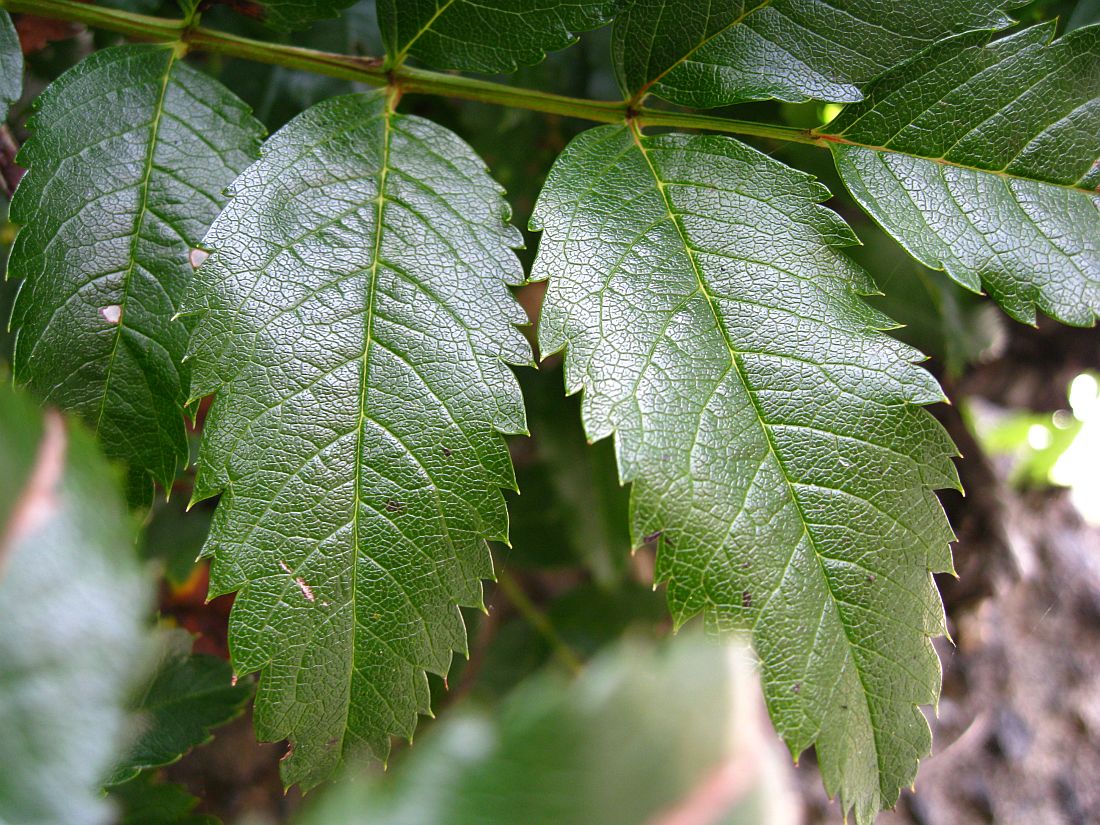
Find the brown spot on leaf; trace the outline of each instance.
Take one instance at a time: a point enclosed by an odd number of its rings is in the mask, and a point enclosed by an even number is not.
[[[445,446],[442,449],[443,455],[446,457],[452,457],[453,451],[449,448]]]
[[[750,608],[752,605],[752,596],[750,591],[746,590],[742,592],[742,604],[743,608]]]
[[[386,503],[385,507],[388,512],[395,513],[404,511],[405,507],[403,503],[395,499],[389,499]]]

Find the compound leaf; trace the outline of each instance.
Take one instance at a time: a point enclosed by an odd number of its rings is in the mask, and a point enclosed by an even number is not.
[[[255,154],[261,129],[241,103],[216,81],[184,64],[171,46],[126,45],[97,52],[63,75],[40,96],[30,125],[34,133],[18,155],[28,170],[11,204],[11,219],[22,226],[11,253],[9,273],[24,280],[13,310],[12,326],[17,330],[14,357],[15,380],[30,384],[46,402],[74,411],[94,427],[109,457],[125,460],[132,470],[131,488],[137,498],[149,498],[152,479],[168,487],[188,455],[182,404],[190,379],[181,364],[189,328],[174,317],[193,270],[188,257],[224,201],[223,190]]]
[[[490,73],[513,72],[519,67],[540,62],[548,52],[564,48],[575,42],[574,32],[593,29],[607,23],[620,0],[438,0],[380,0],[378,8],[379,20],[390,62],[399,64],[410,54],[438,68]]]
[[[775,725],[795,754],[815,743],[827,788],[865,823],[913,780],[918,759],[929,751],[930,731],[917,705],[936,701],[941,671],[929,638],[944,632],[944,617],[930,572],[950,569],[951,531],[932,488],[956,485],[950,439],[921,405],[943,398],[933,378],[911,363],[920,353],[880,332],[892,324],[860,300],[873,284],[838,248],[856,241],[840,217],[818,205],[829,193],[810,178],[732,139],[713,136],[644,136],[628,127],[602,127],[578,136],[555,165],[535,211],[534,227],[544,230],[533,278],[551,278],[538,332],[543,353],[566,349],[566,389],[583,392],[582,415],[590,439],[615,436],[621,478],[632,483],[632,535],[637,544],[660,533],[657,569],[677,624],[700,612],[711,629],[749,631],[762,662],[765,692]]]
[[[521,392],[507,364],[530,362],[530,348],[515,326],[526,317],[506,287],[524,278],[513,250],[522,238],[506,221],[506,203],[479,159],[454,134],[423,119],[394,114],[382,92],[331,98],[295,118],[264,146],[262,158],[234,183],[230,203],[204,241],[213,252],[196,276],[195,307],[203,313],[192,344],[195,395],[218,392],[204,428],[195,499],[223,493],[204,553],[213,556],[211,595],[239,590],[231,616],[230,641],[234,666],[240,674],[263,669],[254,718],[261,739],[291,739],[293,751],[281,765],[287,783],[317,784],[344,756],[366,751],[384,759],[390,733],[411,737],[418,712],[428,711],[427,671],[446,674],[453,651],[465,651],[464,626],[457,605],[481,604],[481,579],[493,575],[486,539],[506,540],[507,518],[501,488],[515,484],[503,433],[525,431]]]
[[[650,93],[685,106],[707,108],[758,99],[860,101],[862,85],[944,37],[972,30],[999,28],[1012,23],[1002,10],[1006,0],[911,0],[905,3],[884,3],[879,0],[634,0],[615,18],[613,49],[621,86],[626,94],[638,98]]]
[[[99,788],[123,746],[125,698],[141,675],[134,665],[142,662],[147,645],[144,614],[153,594],[134,550],[128,517],[113,481],[111,469],[79,425],[71,426],[55,411],[39,414],[32,402],[6,386],[0,388],[0,453],[5,501],[0,536],[0,722],[0,822],[27,825],[96,825],[110,821],[110,807],[103,803]]]
[[[226,723],[239,715],[250,695],[249,685],[233,683],[231,666],[215,656],[191,653],[192,637],[186,630],[175,630],[162,633],[160,659],[133,707],[141,733],[117,766],[108,784],[126,783],[145,769],[166,765],[176,761],[193,748],[210,741],[212,729]]]
[[[1100,310],[1100,34],[1100,25],[1078,29],[1052,43],[1054,24],[1042,24],[988,44],[989,34],[968,35],[940,44],[875,84],[866,101],[847,108],[820,133],[830,136],[832,153],[845,184],[864,208],[917,259],[976,291],[984,287],[1012,317],[1030,324],[1036,320],[1036,306],[1064,323],[1091,326]]]

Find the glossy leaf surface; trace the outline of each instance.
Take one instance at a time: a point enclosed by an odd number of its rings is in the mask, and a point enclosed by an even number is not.
[[[410,54],[438,68],[491,73],[511,72],[522,66],[538,63],[549,52],[567,47],[577,40],[574,32],[592,29],[607,23],[619,0],[468,0],[379,0],[378,11],[385,44],[391,62],[400,63]]]
[[[446,674],[453,651],[465,651],[464,627],[457,605],[480,605],[482,579],[493,575],[486,539],[507,540],[507,515],[500,489],[515,483],[502,433],[525,430],[522,396],[507,363],[529,362],[529,346],[514,325],[525,317],[506,286],[524,278],[514,251],[520,233],[506,224],[507,207],[480,160],[454,134],[425,120],[391,113],[383,92],[332,98],[295,118],[265,145],[262,158],[234,183],[232,200],[205,238],[212,254],[197,274],[194,306],[203,313],[193,341],[194,394],[218,393],[204,430],[195,498],[223,492],[205,552],[213,557],[211,595],[238,590],[229,631],[234,666],[241,674],[263,669],[254,718],[261,739],[291,739],[293,752],[282,764],[285,781],[316,785],[346,756],[367,752],[385,759],[390,733],[411,737],[418,712],[428,711],[427,671]]]
[[[534,214],[542,239],[533,277],[551,279],[538,333],[544,354],[566,348],[566,390],[582,392],[582,415],[589,438],[615,437],[621,478],[632,483],[632,533],[636,544],[660,534],[656,576],[668,586],[669,605],[678,624],[701,612],[712,629],[750,631],[763,665],[764,688],[774,723],[795,754],[815,744],[827,787],[865,823],[912,781],[918,759],[930,750],[929,729],[916,705],[936,701],[940,669],[929,638],[944,632],[943,611],[929,571],[950,570],[950,530],[932,488],[956,485],[950,440],[921,405],[942,398],[934,379],[912,363],[920,354],[879,332],[891,324],[859,298],[872,287],[866,275],[837,248],[856,241],[840,217],[818,205],[829,193],[809,177],[731,139],[711,136],[643,137],[624,127],[601,127],[574,139],[554,168]]]
[[[944,37],[977,29],[1001,28],[1012,22],[1003,12],[1004,0],[913,0],[903,3],[874,0],[634,0],[616,17],[613,48],[621,85],[628,96],[649,92],[678,104],[703,108],[761,99],[859,101],[863,85]]]
[[[189,336],[185,321],[173,320],[192,274],[190,254],[224,202],[223,190],[254,154],[262,128],[223,86],[180,61],[172,47],[128,45],[96,52],[57,80],[36,101],[37,110],[30,125],[34,134],[20,152],[19,161],[29,168],[11,205],[11,219],[23,226],[12,249],[8,274],[25,279],[14,306],[12,324],[17,331],[13,366],[17,383],[29,383],[44,401],[78,413],[96,432],[108,456],[128,462],[135,497],[148,498],[152,479],[168,487],[188,456],[182,405],[190,380],[182,361]]]
[[[946,272],[969,289],[988,291],[1008,313],[1020,321],[1034,322],[1037,308],[1066,324],[1092,325],[1100,308],[1100,58],[1100,25],[1079,29],[1052,43],[1053,25],[1041,25],[986,45],[987,35],[973,35],[942,44],[875,84],[867,101],[847,108],[823,132],[842,140],[830,146],[847,187],[866,210],[923,264]]]

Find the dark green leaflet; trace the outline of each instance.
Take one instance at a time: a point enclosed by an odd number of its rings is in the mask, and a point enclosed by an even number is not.
[[[132,495],[147,499],[153,479],[168,487],[188,456],[182,408],[190,378],[181,362],[189,335],[186,323],[173,319],[192,272],[189,255],[224,202],[223,190],[255,153],[261,129],[238,100],[217,82],[179,61],[172,46],[129,45],[98,51],[59,78],[38,99],[31,127],[34,134],[20,152],[19,161],[29,168],[11,205],[11,220],[22,225],[9,260],[9,276],[25,279],[13,310],[12,326],[17,330],[14,358],[15,381],[30,384],[44,401],[74,411],[95,428],[107,454],[130,464]]]
[[[240,714],[251,693],[248,683],[234,684],[230,665],[217,657],[205,654],[191,654],[193,639],[190,633],[181,629],[162,632],[159,639],[159,661],[142,688],[133,709],[138,733],[124,757],[117,764],[107,784],[114,785],[131,780],[144,770],[174,763],[193,748],[212,739],[212,729],[228,722]]]
[[[657,571],[677,623],[701,612],[712,629],[750,631],[763,665],[765,692],[775,725],[795,753],[815,744],[826,785],[863,824],[895,800],[930,747],[929,728],[916,705],[936,701],[940,669],[929,638],[944,633],[943,611],[929,572],[950,569],[950,529],[932,488],[957,485],[949,437],[921,406],[942,398],[934,379],[912,363],[920,353],[880,333],[892,323],[858,298],[873,287],[865,274],[837,248],[856,241],[840,217],[818,205],[829,193],[810,178],[727,137],[671,135],[647,138],[622,127],[601,127],[577,137],[555,165],[535,211],[535,226],[544,230],[533,277],[551,279],[538,332],[543,353],[566,349],[566,390],[582,391],[582,415],[590,439],[615,435],[621,476],[631,482],[634,542],[660,533]]]
[[[378,11],[383,37],[390,60],[399,64],[410,54],[438,68],[492,73],[513,72],[519,67],[540,62],[548,52],[564,48],[575,42],[574,32],[593,29],[609,21],[620,0],[379,0]]]
[[[875,0],[632,0],[616,18],[613,48],[621,85],[628,96],[650,93],[682,105],[704,108],[773,97],[790,101],[810,100],[859,101],[863,85],[944,37],[977,29],[1002,28],[1012,21],[1002,12],[1006,0],[910,0],[904,3]]]
[[[325,778],[344,756],[367,752],[385,759],[390,733],[411,737],[418,713],[428,711],[427,671],[446,674],[453,651],[465,651],[465,632],[457,604],[480,605],[481,579],[493,575],[486,539],[506,540],[507,516],[500,488],[515,484],[502,432],[525,431],[522,396],[507,363],[530,362],[529,346],[514,326],[525,317],[506,287],[523,279],[505,203],[480,160],[453,134],[420,118],[392,114],[382,92],[333,98],[307,110],[272,137],[257,162],[232,185],[232,199],[204,241],[213,252],[195,280],[194,308],[203,312],[193,338],[194,396],[218,391],[204,430],[195,498],[223,493],[205,552],[213,556],[212,594],[238,590],[231,621],[231,648],[237,672],[263,671],[256,703],[255,723],[261,739],[292,739],[293,753],[283,764],[284,780],[312,785]]]
[[[846,108],[822,133],[843,139],[831,147],[845,184],[865,209],[921,262],[946,272],[970,290],[986,289],[1015,319],[1034,323],[1037,308],[1066,324],[1092,325],[1100,308],[1100,37],[1100,25],[1079,29],[1051,43],[1054,25],[1035,26],[987,45],[988,35],[976,34],[945,42],[876,83],[865,102]]]

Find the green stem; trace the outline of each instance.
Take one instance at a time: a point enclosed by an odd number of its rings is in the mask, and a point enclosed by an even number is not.
[[[581,672],[583,664],[580,658],[561,637],[545,614],[534,604],[520,585],[505,569],[498,571],[497,584],[523,618],[545,639],[560,662],[575,675]]]
[[[170,20],[67,0],[0,0],[0,9],[78,23],[117,32],[136,39],[157,42],[184,42],[188,48],[301,70],[376,86],[396,85],[403,93],[431,94],[607,123],[621,123],[631,119],[640,126],[704,130],[822,146],[827,145],[826,140],[808,130],[699,114],[662,111],[641,107],[631,109],[625,101],[599,101],[565,96],[457,75],[400,66],[388,72],[379,58],[338,54],[277,43],[265,42],[188,24],[183,20]]]

